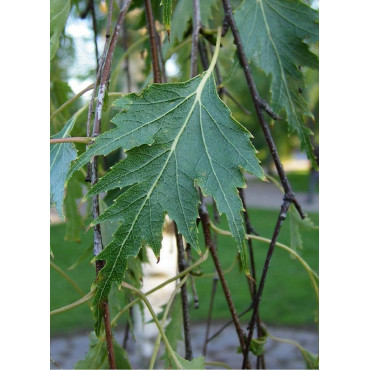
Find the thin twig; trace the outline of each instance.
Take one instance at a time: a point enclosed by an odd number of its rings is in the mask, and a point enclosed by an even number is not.
[[[159,64],[157,45],[156,38],[156,33],[153,14],[152,10],[151,1],[149,0],[145,0],[145,10],[148,28],[150,41],[151,56],[153,69],[153,77],[154,83],[160,83],[162,82],[160,69]]]
[[[191,67],[190,74],[191,78],[196,76],[198,72],[197,69],[197,61],[198,43],[200,27],[201,26],[200,19],[200,7],[199,0],[193,0],[193,20],[192,18],[193,25],[192,38],[191,59]]]
[[[60,369],[62,369],[61,365],[50,357],[50,361],[57,367]]]
[[[50,120],[52,120],[55,116],[69,105],[79,98],[81,96],[94,87],[94,84],[91,84],[84,89],[78,93],[73,97],[60,106],[58,109],[56,109],[50,117]]]
[[[225,324],[216,332],[210,337],[207,339],[207,343],[214,339],[215,338],[225,329],[234,322],[231,320]],[[239,319],[240,318],[247,313],[253,308],[253,300],[250,305],[243,311],[239,314],[238,315]]]
[[[220,90],[222,89],[226,96],[227,95],[246,115],[251,115],[251,112],[246,109],[230,92],[230,91],[225,88],[226,87],[221,87]]]
[[[128,53],[124,59],[124,64],[123,69],[125,73],[126,79],[126,87],[125,91],[129,94],[132,90],[131,82],[130,67],[130,62],[129,55]],[[123,40],[124,53],[126,53],[129,47],[128,44],[128,32],[126,26],[126,22],[124,19],[122,26],[122,30],[123,36],[122,40]]]
[[[191,361],[193,357],[192,352],[192,348],[190,330],[189,306],[188,302],[187,291],[187,285],[185,281],[181,288],[181,297],[182,305],[183,321],[185,349],[185,359]],[[184,271],[187,266],[185,258],[185,254],[182,235],[178,233],[177,224],[174,221],[174,225],[176,238],[178,257],[178,268],[180,273]]]
[[[176,287],[172,293],[169,300],[168,301],[165,309],[163,313],[162,322],[162,327],[165,327],[167,318],[171,305],[172,305],[175,298],[178,293],[179,289],[181,289],[186,282],[188,278],[187,274],[180,282]],[[160,332],[157,336],[149,366],[149,370],[153,369],[157,356],[159,349],[161,339],[161,335]]]
[[[50,139],[50,144],[65,143],[83,143],[87,144],[87,143],[91,142],[92,138],[86,137],[65,137],[67,138],[62,138]]]
[[[207,351],[207,346],[209,341],[209,337],[211,322],[212,320],[213,306],[216,293],[217,285],[219,279],[217,273],[217,271],[214,277],[213,276],[212,284],[212,288],[210,301],[207,319],[205,337],[202,353],[204,357],[206,357]],[[233,320],[231,320],[231,323],[233,323]]]
[[[256,295],[255,295],[253,312],[251,319],[249,323],[248,332],[248,336],[246,342],[245,354],[243,366],[247,363],[251,343],[253,335],[254,327],[257,317],[259,305],[262,295],[269,266],[270,262],[280,230],[281,226],[287,215],[287,212],[291,203],[291,200],[284,200],[279,215],[270,244],[265,261],[260,281]]]
[[[168,352],[174,363],[178,369],[182,369],[182,366],[177,358],[175,353],[171,346],[159,321],[150,303],[146,297],[146,295],[138,289],[125,282],[121,282],[123,283],[121,284],[124,288],[129,289],[136,293],[141,299],[147,307],[156,325]]]
[[[247,242],[249,253],[250,264],[251,264],[252,279],[246,279],[249,285],[252,301],[256,298],[257,289],[255,261],[254,256],[252,239],[248,238]],[[243,212],[246,230],[248,234],[252,234],[253,229],[249,217],[246,199],[245,189],[239,188],[238,190],[240,198],[241,198],[244,210]],[[256,319],[257,323],[257,334],[260,338],[263,334],[263,330],[260,317],[258,310]],[[265,363],[264,354],[257,356],[257,369],[259,369],[261,363],[263,370],[265,367]]]
[[[205,241],[205,244],[209,249],[217,271],[224,293],[234,324],[239,340],[242,351],[244,354],[245,345],[244,334],[240,324],[238,316],[232,299],[231,294],[222,269],[211,235],[210,228],[210,222],[208,212],[204,202],[204,198],[201,194],[201,204],[199,208],[199,213],[202,224]]]
[[[87,302],[94,297],[95,291],[90,291],[90,292],[85,295],[85,296],[74,302],[70,304],[54,310],[50,312],[50,316],[52,316],[60,313],[65,312],[72,309],[77,307]]]
[[[69,282],[76,291],[82,296],[84,296],[84,293],[74,280],[59,267],[54,262],[50,261],[50,266],[54,268],[65,280]]]
[[[162,83],[166,83],[167,81],[167,79],[165,67],[165,62],[163,54],[161,38],[160,39],[160,35],[157,30],[155,30],[156,42],[157,49],[161,66],[161,69]]]
[[[201,258],[182,272],[160,284],[154,288],[145,293],[143,293],[147,296],[161,289],[172,282],[177,280],[181,278],[190,272],[195,268],[207,260],[209,253],[208,248]],[[117,323],[119,319],[123,314],[128,309],[140,301],[139,297],[138,299],[132,301],[120,310],[112,320],[111,325],[113,326]]]

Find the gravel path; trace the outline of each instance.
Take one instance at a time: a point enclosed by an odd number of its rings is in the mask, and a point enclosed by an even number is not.
[[[55,361],[60,364],[63,369],[72,369],[74,364],[83,358],[88,348],[88,333],[64,337],[56,337],[51,339],[51,358]],[[296,347],[290,344],[276,342],[269,339],[265,346],[266,367],[269,369],[305,369],[305,365],[300,352]],[[241,354],[234,353],[238,343],[234,328],[230,326],[218,337],[213,340],[208,346],[207,361],[217,361],[224,362],[233,368],[237,369],[241,367],[242,359]],[[270,333],[280,338],[295,340],[311,353],[318,353],[318,335],[312,330],[297,328],[274,327],[269,329]],[[205,329],[205,324],[199,323],[192,326],[192,339],[195,357],[201,355],[201,351],[203,344]],[[131,342],[128,349],[130,359],[134,368],[147,368],[149,361],[148,357],[143,361],[138,354],[143,354],[141,346]],[[117,341],[121,344],[123,337],[123,332],[119,330],[116,334]],[[51,363],[51,369],[57,369],[57,367]],[[252,364],[255,364],[254,355],[252,358]],[[218,323],[217,327],[221,327],[222,323]],[[152,343],[154,343],[155,337],[153,337]]]

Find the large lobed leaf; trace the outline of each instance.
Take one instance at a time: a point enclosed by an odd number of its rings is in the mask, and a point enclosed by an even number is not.
[[[193,247],[199,251],[196,223],[198,213],[199,197],[196,185],[200,187],[204,194],[213,196],[221,213],[225,213],[241,254],[245,269],[247,270],[245,238],[245,233],[241,212],[243,208],[237,192],[237,187],[245,187],[242,168],[261,178],[265,177],[255,155],[256,151],[250,141],[251,134],[231,116],[231,112],[218,97],[212,72],[213,67],[203,74],[183,83],[173,84],[152,84],[140,94],[130,94],[119,99],[115,104],[123,109],[113,120],[117,127],[97,137],[94,144],[81,156],[71,168],[70,174],[79,169],[95,155],[105,155],[120,147],[127,151],[127,157],[112,168],[90,191],[90,195],[116,188],[130,186],[94,223],[121,221],[112,241],[96,258],[106,261],[106,265],[101,271],[98,279],[95,303],[99,303],[107,297],[112,281],[121,282],[127,265],[127,258],[138,254],[142,245],[148,244],[159,259],[165,212],[176,222],[179,231]]]
[[[243,2],[235,12],[235,20],[241,36],[244,49],[248,57],[252,58],[253,62],[267,73],[272,75],[271,89],[272,99],[271,104],[273,109],[278,113],[285,111],[290,131],[298,133],[302,146],[306,151],[309,158],[315,159],[309,137],[311,132],[304,122],[304,116],[312,116],[307,104],[301,93],[304,87],[304,81],[300,66],[307,66],[313,68],[318,68],[318,57],[310,51],[309,47],[304,41],[313,42],[318,40],[318,12],[307,5],[298,0],[249,0]]]

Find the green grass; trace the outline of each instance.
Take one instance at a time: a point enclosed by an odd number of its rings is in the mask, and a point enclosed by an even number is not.
[[[308,192],[309,190],[309,181],[310,171],[306,170],[302,170],[304,171],[295,171],[289,172],[288,171],[287,176],[291,184],[294,191],[295,192]],[[314,188],[314,192],[317,193],[319,192],[319,186],[317,183]],[[276,179],[279,179],[278,176],[275,176]]]
[[[271,263],[261,304],[261,316],[263,321],[270,324],[307,325],[314,324],[316,305],[314,293],[306,272],[297,260],[291,258],[288,253],[276,247]],[[66,271],[86,249],[90,247],[92,242],[92,230],[84,235],[80,243],[64,242],[65,225],[51,226],[51,245],[55,258],[53,262]],[[60,314],[51,317],[51,334],[62,333],[80,329],[93,329],[92,313],[86,304],[73,310]],[[54,269],[51,269],[51,310],[70,304],[81,297]],[[245,278],[238,270],[238,265],[232,271],[226,275],[233,299],[238,312],[242,311],[250,302],[249,292]],[[261,236],[270,238],[272,234],[277,217],[279,211],[255,210],[250,210],[250,216],[254,226]],[[197,289],[200,300],[200,306],[199,310],[191,309],[191,316],[193,320],[204,320],[207,316],[212,284],[212,276],[207,278],[197,278],[196,283]],[[303,232],[304,249],[300,253],[310,266],[318,273],[318,230]],[[77,267],[68,273],[78,284],[84,292],[88,292],[95,275],[94,266],[89,265],[89,257]],[[229,268],[238,252],[232,238],[225,236],[218,236],[218,245],[219,255],[223,268]],[[229,319],[228,307],[225,302],[220,284],[217,288],[213,314],[214,319]],[[261,242],[253,241],[258,276],[260,276],[268,245]],[[284,222],[278,241],[289,245],[289,222]],[[210,257],[202,266],[203,273],[212,273],[214,268]],[[219,227],[227,230],[227,223],[224,216]],[[318,214],[310,214],[311,219],[318,224]]]

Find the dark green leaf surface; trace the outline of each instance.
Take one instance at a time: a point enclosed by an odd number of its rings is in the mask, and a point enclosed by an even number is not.
[[[304,88],[304,81],[300,66],[307,66],[313,68],[318,68],[318,57],[310,51],[309,47],[304,41],[313,42],[318,40],[318,12],[298,0],[249,0],[243,2],[235,12],[235,18],[247,57],[252,59],[254,63],[268,74],[272,74],[271,91],[272,96],[271,107],[279,114],[285,111],[290,130],[298,133],[302,146],[310,159],[314,158],[310,141],[310,130],[304,123],[304,116],[312,116],[307,104],[301,93]]]
[[[60,35],[63,30],[69,14],[70,8],[70,0],[50,0],[50,60],[53,59],[59,46],[59,41]]]
[[[63,207],[64,189],[68,171],[73,160],[77,158],[77,152],[73,143],[63,143],[59,144],[50,144],[50,199],[51,205],[54,204],[61,218],[64,219]],[[54,135],[52,138],[63,138],[70,137],[69,134],[73,128],[77,116],[73,116],[66,124],[61,131]]]
[[[212,71],[215,63],[215,59],[211,68],[200,76],[183,83],[173,84],[152,84],[139,95],[131,93],[117,101],[116,105],[124,109],[112,120],[118,127],[97,137],[94,144],[78,159],[71,169],[71,174],[88,162],[93,155],[104,155],[120,147],[127,151],[127,158],[118,163],[89,191],[90,195],[119,187],[130,186],[94,223],[121,221],[121,225],[116,231],[112,242],[99,254],[98,259],[106,260],[106,265],[101,271],[97,284],[96,303],[100,302],[107,297],[112,281],[121,282],[127,265],[127,257],[137,255],[142,245],[148,244],[159,258],[165,212],[177,223],[178,230],[195,249],[199,251],[196,221],[198,214],[199,196],[195,185],[199,186],[205,195],[212,195],[220,212],[226,214],[230,228],[236,240],[246,271],[247,267],[246,258],[245,232],[241,215],[242,205],[237,192],[237,187],[245,187],[242,168],[261,178],[265,177],[255,154],[256,152],[250,141],[250,133],[232,117],[230,111],[218,97]]]

